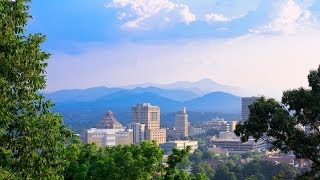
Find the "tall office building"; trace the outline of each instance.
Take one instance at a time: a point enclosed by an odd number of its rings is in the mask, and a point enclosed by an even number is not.
[[[128,128],[133,130],[133,143],[139,143],[145,140],[145,124],[136,123],[132,123],[128,125]]]
[[[138,123],[145,124],[147,130],[158,129],[160,128],[160,107],[156,106],[153,106],[149,103],[144,103],[142,104],[138,104],[134,107],[132,107],[132,122],[134,123]]]
[[[156,106],[152,106],[152,105],[148,103],[144,103],[142,104],[138,104],[134,107],[132,107],[132,122],[135,123],[145,124],[145,128],[146,138],[148,140],[155,140],[159,143],[163,143],[166,142],[166,130],[164,129],[160,129],[160,107]]]
[[[258,97],[242,97],[242,121],[244,121],[248,120],[250,112],[249,108],[249,104],[250,105],[257,101]]]
[[[113,115],[112,111],[110,110],[109,109],[106,113],[105,117],[100,121],[98,123],[96,126],[97,129],[121,129],[122,127],[122,126],[119,122]]]
[[[181,111],[177,112],[176,117],[175,123],[176,131],[176,135],[177,139],[180,139],[188,136],[188,115],[186,111],[186,109],[184,106]]]

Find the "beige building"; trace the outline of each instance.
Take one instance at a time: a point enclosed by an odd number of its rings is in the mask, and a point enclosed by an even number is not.
[[[132,130],[116,129],[101,129],[91,128],[86,131],[86,141],[88,144],[95,143],[100,147],[109,146],[113,146],[121,144],[131,144],[133,140],[132,135]]]
[[[113,115],[112,111],[110,110],[109,109],[106,113],[105,117],[102,120],[97,123],[96,128],[99,129],[122,129],[122,125],[119,122]]]
[[[190,146],[191,148],[190,153],[192,153],[196,150],[198,149],[198,141],[169,141],[171,142],[167,142],[159,145],[161,149],[163,149],[166,154],[170,154],[173,148],[176,148],[180,150],[187,148],[187,146]]]
[[[134,107],[132,107],[132,122],[135,123],[145,124],[146,140],[155,140],[159,143],[167,142],[166,141],[166,130],[164,129],[160,129],[160,107],[156,106],[152,106],[152,105],[148,103],[144,103],[142,104],[138,104]]]
[[[166,141],[166,129],[154,129],[152,130],[146,130],[146,139],[149,140],[156,140],[158,144],[165,143]]]
[[[229,122],[230,124],[230,132],[234,132],[235,129],[238,122],[239,121],[231,121]]]
[[[116,145],[120,145],[133,144],[133,130],[131,129],[127,129],[124,131],[119,131],[115,133],[115,143]]]
[[[188,127],[188,115],[184,106],[181,111],[177,112],[176,116],[175,125],[176,131],[176,135],[177,139],[181,139],[189,136]]]

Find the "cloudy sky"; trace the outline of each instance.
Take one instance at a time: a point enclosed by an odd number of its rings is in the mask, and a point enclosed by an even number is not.
[[[221,84],[236,86],[250,89],[257,93],[275,97],[279,96],[283,90],[307,85],[306,77],[310,69],[316,69],[320,63],[319,49],[320,35],[320,1],[312,0],[55,0],[49,1],[33,0],[31,4],[31,12],[33,17],[28,26],[28,32],[40,32],[48,35],[48,39],[44,46],[52,55],[47,71],[48,75],[47,90],[53,90],[99,86],[116,86],[148,82],[161,83],[169,83],[182,80],[187,81],[194,81],[204,78],[209,78]]]

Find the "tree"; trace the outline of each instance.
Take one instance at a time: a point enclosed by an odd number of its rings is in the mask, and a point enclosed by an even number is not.
[[[145,141],[137,145],[120,145],[113,147],[109,147],[99,148],[94,144],[88,144],[81,146],[81,150],[77,157],[71,161],[70,165],[65,174],[64,178],[67,179],[136,179],[151,179],[155,176],[161,176],[162,170],[162,160],[163,152],[158,146],[155,142]]]
[[[230,180],[231,178],[231,174],[228,167],[226,165],[222,164],[221,166],[220,164],[216,170],[216,173],[213,179],[220,180]]]
[[[197,164],[193,167],[192,172],[194,174],[199,174],[204,173],[206,176],[207,177],[210,179],[214,177],[215,173],[214,169],[212,167],[209,163],[205,162],[200,162],[202,163]]]
[[[45,37],[40,34],[26,34],[25,29],[28,20],[31,18],[28,12],[29,8],[28,4],[30,0],[1,0],[0,3],[0,103],[0,169],[8,172],[6,178],[10,179],[15,177],[24,179],[35,178],[59,178],[63,172],[66,165],[66,145],[68,138],[72,136],[72,133],[62,125],[62,119],[59,115],[51,113],[49,109],[53,105],[50,101],[46,101],[44,97],[38,92],[46,87],[45,71],[49,54],[41,50],[41,44],[45,41]]]
[[[313,162],[313,167],[309,174],[312,177],[319,173],[320,165],[320,151],[319,147],[320,141],[320,72],[320,67],[316,70],[311,70],[308,76],[309,88],[308,89],[302,88],[285,91],[283,94],[281,104],[275,100],[262,97],[255,103],[249,106],[250,112],[248,121],[239,123],[236,127],[235,133],[237,136],[241,136],[242,141],[247,141],[250,136],[251,136],[257,140],[261,138],[271,143],[272,145],[272,149],[278,149],[284,152],[293,151],[297,158],[307,158]],[[302,128],[305,127],[306,131]]]
[[[175,148],[172,149],[172,153],[169,156],[167,161],[167,165],[169,165],[164,169],[166,170],[165,179],[174,179],[178,178],[180,173],[177,171],[176,166],[180,163],[185,159],[187,158],[189,153],[191,149],[190,145],[189,147],[188,145],[186,149],[179,150]],[[183,172],[185,170],[180,170],[180,172]]]

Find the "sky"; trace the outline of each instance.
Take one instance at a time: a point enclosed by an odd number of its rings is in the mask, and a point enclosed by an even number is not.
[[[249,89],[256,93],[272,97],[279,97],[283,90],[308,86],[307,75],[311,69],[316,69],[320,63],[320,59],[318,47],[320,40],[320,1],[312,0],[66,0],[56,0],[52,1],[34,0],[30,3],[32,19],[27,27],[29,33],[35,33],[40,32],[47,35],[47,40],[42,47],[52,54],[47,71],[47,91],[53,91],[63,89],[86,88],[97,86],[119,86],[150,82],[163,84],[178,81],[195,81],[205,78],[209,78],[219,83]]]

